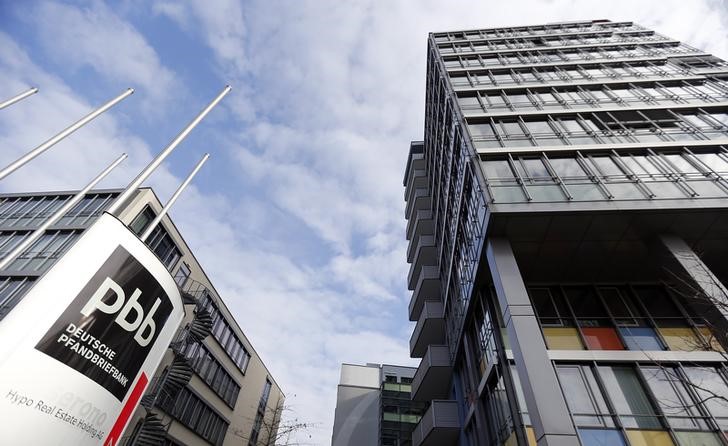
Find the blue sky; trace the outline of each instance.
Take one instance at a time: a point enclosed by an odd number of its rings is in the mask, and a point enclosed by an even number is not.
[[[228,82],[234,89],[148,182],[166,199],[204,151],[213,155],[171,215],[257,350],[288,397],[299,418],[319,424],[303,438],[318,445],[330,442],[340,362],[381,362],[417,365],[407,357],[412,324],[408,323],[402,178],[409,141],[423,138],[426,38],[429,31],[526,24],[594,18],[632,20],[725,58],[728,54],[726,3],[718,0],[662,1],[410,1],[157,1],[129,0],[110,3],[99,2],[0,1],[0,99],[38,85],[40,93],[0,112],[0,163],[6,164],[129,86],[137,93],[0,184],[2,192],[78,188],[123,151],[131,158],[103,184],[112,188],[124,185]]]

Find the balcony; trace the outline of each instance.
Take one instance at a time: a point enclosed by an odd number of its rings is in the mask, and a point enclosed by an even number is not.
[[[408,241],[415,240],[422,235],[429,235],[434,233],[434,223],[432,211],[428,209],[429,210],[419,210],[415,213],[414,218],[409,220],[407,223],[406,234],[406,238]]]
[[[406,184],[405,183],[404,199],[406,203],[411,199],[412,192],[417,188],[426,188],[428,185],[428,181],[429,179],[426,172],[426,169],[422,168],[412,169]]]
[[[440,275],[438,266],[424,266],[419,270],[419,275],[415,284],[411,300],[409,306],[409,316],[411,321],[416,321],[422,310],[425,300],[441,300],[440,291]]]
[[[403,185],[406,189],[411,182],[411,178],[415,176],[414,170],[426,169],[426,166],[424,154],[424,142],[412,142],[410,146],[410,151],[405,170],[405,175],[403,181]]]
[[[450,384],[452,373],[452,367],[450,363],[450,354],[448,346],[444,345],[429,345],[422,359],[413,379],[412,386],[412,400],[417,401],[427,401],[435,399],[443,399],[448,397],[450,388]]]
[[[429,210],[431,206],[431,198],[429,190],[426,186],[423,188],[415,188],[412,195],[410,200],[406,203],[405,215],[406,219],[410,220],[414,216],[416,211],[421,210]]]
[[[410,340],[410,349],[411,357],[416,358],[421,358],[425,353],[429,345],[434,344],[443,344],[446,342],[445,333],[444,308],[442,302],[435,300],[426,300]]]
[[[433,400],[430,406],[412,432],[412,446],[443,446],[456,445],[460,431],[457,401],[449,400]]]
[[[408,249],[408,256],[407,261],[412,263],[408,274],[408,281],[409,289],[413,289],[423,266],[434,266],[437,262],[437,251],[434,236],[432,235],[420,237],[417,241],[417,246],[413,249]]]

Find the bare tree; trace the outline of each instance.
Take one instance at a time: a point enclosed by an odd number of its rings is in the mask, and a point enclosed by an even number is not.
[[[257,438],[254,443],[255,446],[302,446],[311,444],[313,443],[303,443],[297,439],[305,435],[309,440],[312,436],[306,432],[318,425],[316,423],[301,421],[295,416],[295,412],[290,405],[286,405],[283,397],[280,397],[275,405],[266,407],[264,411],[256,413],[256,418],[252,420],[253,425],[259,423]],[[251,444],[251,432],[243,432],[236,429],[235,434],[243,439],[246,446]]]

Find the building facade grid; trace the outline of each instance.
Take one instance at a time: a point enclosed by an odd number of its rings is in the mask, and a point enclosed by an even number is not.
[[[725,219],[728,215],[728,68],[722,59],[633,23],[599,20],[534,26],[431,33],[428,42],[424,141],[412,143],[404,178],[409,262],[410,319],[417,322],[410,344],[412,356],[422,359],[412,382],[412,399],[427,403],[427,410],[413,432],[413,445],[711,445],[727,445],[728,392],[725,351],[728,304]]]

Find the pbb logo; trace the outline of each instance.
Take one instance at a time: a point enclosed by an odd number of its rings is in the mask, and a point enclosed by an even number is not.
[[[147,315],[138,300],[142,293],[141,289],[135,288],[128,300],[124,291],[121,286],[108,276],[99,287],[80,311],[83,316],[87,317],[95,311],[100,311],[106,314],[112,315],[118,312],[114,322],[127,332],[135,332],[134,339],[141,347],[146,347],[154,337],[156,330],[156,324],[153,317],[162,301],[157,297]],[[114,297],[113,302],[105,302],[104,297],[110,294]]]

